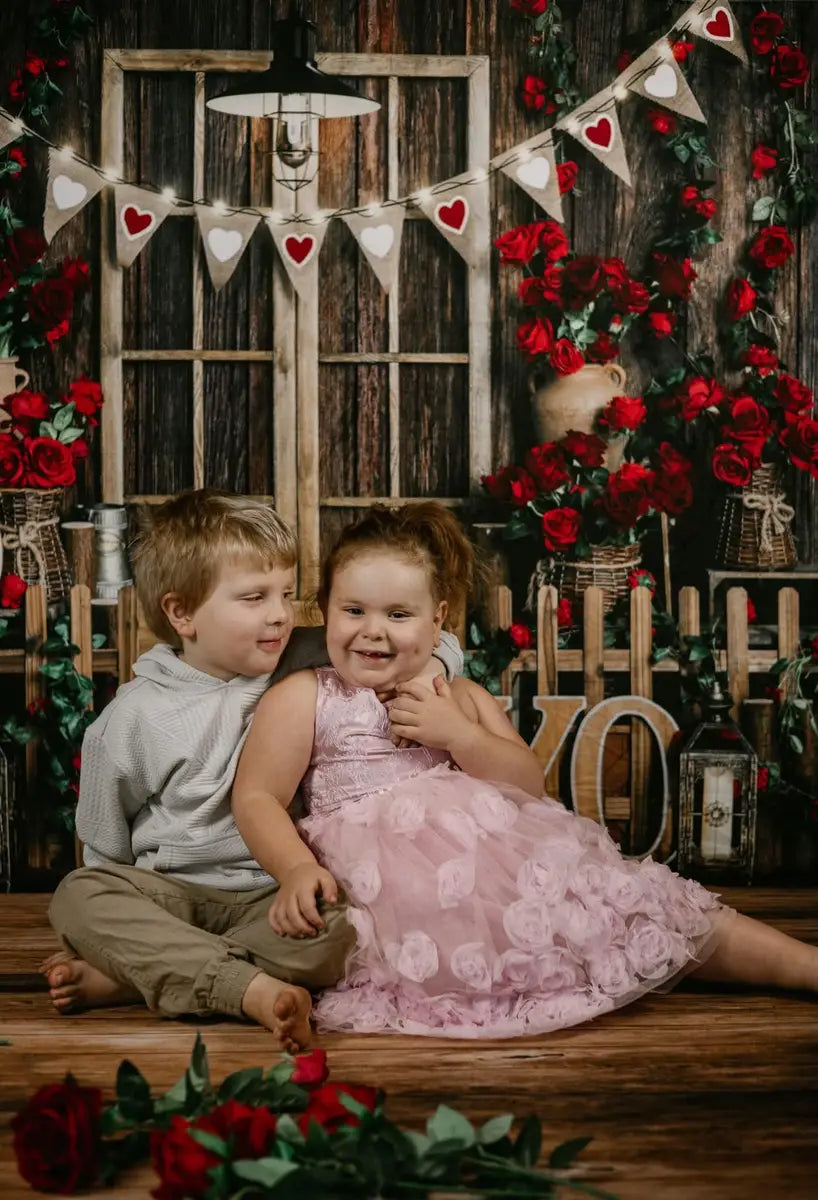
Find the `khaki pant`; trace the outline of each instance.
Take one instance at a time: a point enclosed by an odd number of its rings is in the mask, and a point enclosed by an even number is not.
[[[353,928],[346,918],[346,902],[324,908],[325,929],[312,939],[276,936],[268,923],[268,910],[279,885],[245,891],[227,891],[177,880],[151,870],[114,864],[75,870],[60,882],[49,908],[50,921],[65,947],[119,982],[137,988],[149,1008],[169,1018],[191,1013],[241,1015],[243,994],[251,980],[262,971],[278,979],[316,989],[333,985],[342,975],[346,958],[356,939]]]

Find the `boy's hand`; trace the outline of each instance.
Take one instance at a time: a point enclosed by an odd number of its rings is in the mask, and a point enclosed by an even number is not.
[[[269,910],[269,922],[274,932],[281,936],[316,936],[317,932],[324,928],[324,922],[319,914],[316,899],[319,894],[330,904],[337,904],[338,894],[337,884],[332,874],[317,864],[308,862],[299,864],[290,870],[283,880]]]
[[[433,680],[434,691],[430,692],[427,686],[418,679],[397,685],[395,700],[388,705],[392,733],[399,737],[413,740],[428,747],[451,751],[452,747],[459,741],[472,735],[475,725],[464,713],[453,697],[449,686],[441,674]]]

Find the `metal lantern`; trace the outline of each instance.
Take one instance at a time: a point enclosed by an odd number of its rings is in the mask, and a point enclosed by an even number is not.
[[[758,762],[756,753],[728,714],[733,702],[716,681],[709,695],[703,701],[704,718],[695,728],[680,752],[678,868],[681,873],[704,879],[740,878],[751,882],[755,854]]]
[[[133,583],[127,557],[126,543],[128,520],[127,511],[124,506],[99,503],[90,510],[95,533],[95,603],[103,605],[116,605],[119,590]]]

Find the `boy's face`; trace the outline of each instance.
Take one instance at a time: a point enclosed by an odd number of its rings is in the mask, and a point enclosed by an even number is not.
[[[273,673],[292,632],[294,620],[292,601],[295,593],[295,567],[275,567],[267,569],[241,559],[224,562],[213,590],[204,602],[190,614],[184,614],[176,621],[167,613],[184,643],[180,656],[190,666],[224,680],[240,675],[253,677]]]

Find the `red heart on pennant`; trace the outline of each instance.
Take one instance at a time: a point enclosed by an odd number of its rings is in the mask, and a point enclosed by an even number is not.
[[[459,234],[463,232],[468,220],[469,212],[467,201],[461,197],[457,197],[449,203],[441,203],[436,206],[435,217],[438,223],[455,233]]]
[[[284,240],[284,248],[286,253],[296,266],[303,266],[313,252],[315,245],[315,238],[311,235],[289,235]]]
[[[121,218],[126,231],[129,237],[134,238],[145,232],[155,222],[155,216],[152,212],[141,209],[134,205],[127,205],[122,209]]]
[[[731,40],[733,36],[732,24],[730,20],[730,14],[723,8],[718,8],[710,19],[705,24],[705,31],[710,37],[722,40]]]
[[[583,135],[587,141],[603,150],[609,150],[613,141],[613,124],[608,117],[602,116],[593,124],[586,125],[583,129]]]

